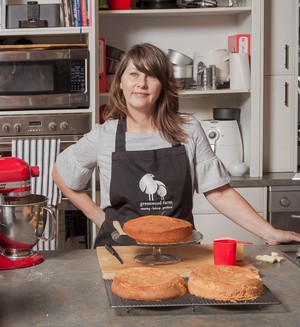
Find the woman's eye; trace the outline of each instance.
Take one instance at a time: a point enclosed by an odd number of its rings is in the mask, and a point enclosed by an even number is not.
[[[153,75],[148,75],[147,77],[151,80],[156,80],[157,78]]]

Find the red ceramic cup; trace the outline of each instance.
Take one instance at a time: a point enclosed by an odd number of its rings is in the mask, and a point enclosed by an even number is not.
[[[110,9],[113,10],[122,10],[131,9],[132,7],[132,0],[108,0],[107,2]]]
[[[224,239],[222,240],[214,240],[213,246],[214,256],[214,264],[217,265],[235,265],[236,263],[236,250],[237,244],[236,240]]]

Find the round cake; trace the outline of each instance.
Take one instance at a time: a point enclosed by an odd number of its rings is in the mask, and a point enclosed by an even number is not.
[[[154,244],[175,243],[182,242],[190,238],[192,234],[193,227],[191,223],[181,219],[164,216],[144,216],[130,220],[126,222],[123,227],[124,232],[129,236],[135,240],[140,243],[150,243]]]
[[[162,268],[150,267],[136,267],[132,268],[128,268],[117,271],[113,280],[111,288],[113,293],[124,299],[150,301],[155,301],[166,300],[182,296],[187,292],[187,288],[183,279],[178,273],[166,270]]]
[[[263,294],[263,283],[259,276],[258,272],[245,268],[236,266],[208,265],[193,270],[190,274],[188,282],[188,289],[191,294],[199,297],[213,300],[228,301],[232,302],[255,299],[259,297]]]

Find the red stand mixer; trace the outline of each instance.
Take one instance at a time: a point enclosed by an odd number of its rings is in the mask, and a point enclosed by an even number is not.
[[[31,188],[31,178],[39,176],[39,168],[36,166],[29,166],[26,162],[21,159],[13,157],[0,157],[0,270],[23,268],[36,265],[44,261],[41,254],[32,250],[39,240],[50,241],[55,237],[56,225],[55,212],[53,208],[47,205],[48,198],[42,195],[30,194]],[[50,236],[47,239],[44,234],[45,225],[49,217]]]

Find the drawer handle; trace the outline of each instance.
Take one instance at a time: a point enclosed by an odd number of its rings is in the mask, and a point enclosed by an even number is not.
[[[286,43],[285,48],[285,60],[284,67],[287,69],[289,69],[289,47]]]
[[[289,85],[286,81],[284,84],[284,105],[288,107],[288,91]]]

